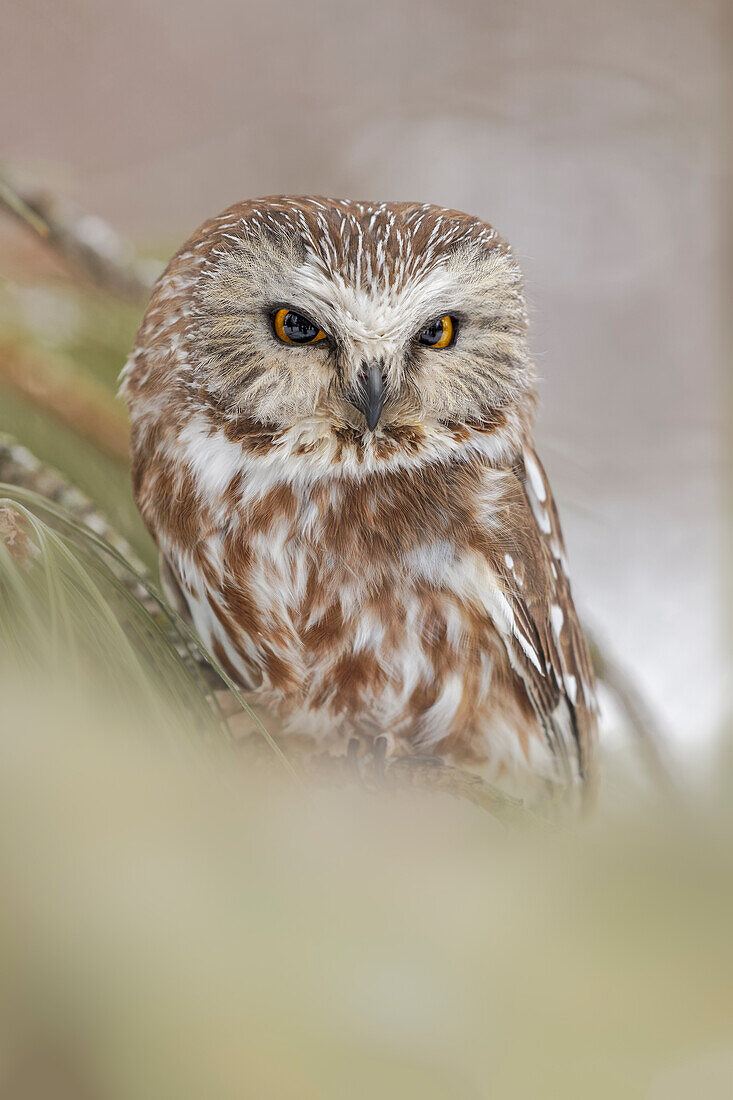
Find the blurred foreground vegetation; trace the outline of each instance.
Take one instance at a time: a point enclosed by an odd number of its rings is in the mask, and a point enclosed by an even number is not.
[[[473,807],[435,795],[368,793],[355,788],[320,791],[316,800],[284,774],[262,778],[224,741],[207,745],[161,702],[150,721],[141,721],[138,708],[75,692],[54,676],[39,686],[37,676],[0,683],[5,723],[0,745],[0,881],[2,885],[0,1039],[0,1088],[6,1096],[257,1098],[261,1100],[448,1100],[496,1097],[595,1100],[725,1100],[733,1080],[733,869],[730,770],[705,805],[683,809],[640,801],[623,815],[601,814],[581,832],[505,830]]]

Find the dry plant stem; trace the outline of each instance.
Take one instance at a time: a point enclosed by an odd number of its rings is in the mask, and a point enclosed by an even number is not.
[[[23,565],[31,557],[32,551],[27,532],[22,525],[17,514],[6,506],[0,504],[0,543],[4,544],[11,556],[18,564]]]
[[[134,264],[108,254],[81,233],[82,219],[65,219],[58,211],[52,198],[46,195],[32,195],[21,192],[5,177],[0,175],[0,209],[14,218],[55,251],[64,261],[97,287],[111,294],[133,302],[146,303],[152,284],[141,275]],[[105,227],[105,237],[113,242],[120,239],[98,219],[97,224]],[[122,241],[118,251],[123,252]]]
[[[52,503],[60,506],[78,522],[88,527],[122,555],[136,573],[145,574],[145,567],[136,556],[128,542],[111,527],[93,501],[71,484],[55,469],[41,462],[25,448],[9,436],[0,433],[0,481],[38,494]],[[138,585],[129,589],[142,600],[145,592]]]
[[[586,628],[586,634],[596,675],[614,697],[625,717],[629,730],[636,740],[654,782],[668,794],[679,793],[679,788],[667,759],[664,747],[664,737],[646,700],[631,676],[597,641]]]
[[[13,344],[0,344],[0,382],[17,394],[55,416],[79,435],[91,442],[97,449],[125,465],[129,460],[129,426],[125,412],[104,387],[90,379],[69,373],[50,358],[44,360],[36,352],[32,355]]]

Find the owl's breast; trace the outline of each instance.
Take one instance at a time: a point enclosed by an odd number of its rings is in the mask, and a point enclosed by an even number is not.
[[[354,734],[371,738],[387,732],[404,751],[438,751],[458,762],[483,763],[488,757],[487,730],[493,728],[492,762],[501,761],[495,730],[527,729],[524,745],[514,731],[503,738],[506,759],[525,765],[534,722],[522,709],[516,675],[476,586],[490,586],[488,566],[468,536],[469,503],[465,496],[452,504],[447,495],[390,494],[390,485],[372,484],[366,492],[328,484],[300,494],[284,481],[253,499],[228,500],[223,522],[201,524],[193,538],[168,537],[159,529],[159,541],[179,580],[198,632],[219,662],[236,681],[259,692],[265,706],[277,712],[287,732],[313,738],[332,750],[342,750]]]
[[[429,748],[448,737],[467,745],[484,721],[501,647],[486,615],[463,592],[457,564],[461,527],[443,497],[436,512],[406,493],[400,502],[383,483],[361,488],[323,485],[301,496],[284,482],[256,501],[234,510],[225,529],[209,535],[198,548],[202,564],[197,588],[189,601],[196,626],[219,660],[246,685],[256,687],[297,733],[338,741],[356,733],[373,737],[386,730],[409,747]]]

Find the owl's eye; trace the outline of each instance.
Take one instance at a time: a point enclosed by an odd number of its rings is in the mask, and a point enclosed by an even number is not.
[[[439,349],[447,348],[453,341],[455,333],[455,322],[448,314],[426,326],[415,338],[416,342],[424,346]]]
[[[316,342],[326,338],[326,334],[307,318],[290,309],[282,308],[275,313],[273,320],[273,327],[278,338],[285,343],[294,344],[307,344]]]

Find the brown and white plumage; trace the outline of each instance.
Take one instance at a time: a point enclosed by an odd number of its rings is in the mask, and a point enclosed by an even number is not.
[[[223,665],[281,716],[285,729],[340,751],[351,737],[391,736],[397,752],[429,751],[520,788],[537,781],[574,785],[589,772],[596,733],[593,673],[568,586],[559,521],[547,479],[532,446],[534,370],[526,345],[526,319],[520,274],[509,247],[488,224],[458,212],[417,204],[379,204],[283,197],[240,203],[198,229],[158,281],[125,372],[123,391],[132,415],[134,488],[139,507],[199,632]],[[271,318],[284,309],[296,310],[322,331],[314,343],[295,346],[278,340]],[[414,342],[426,325],[443,316],[453,318],[455,339],[441,350]],[[365,404],[368,385],[380,387],[377,406]]]

